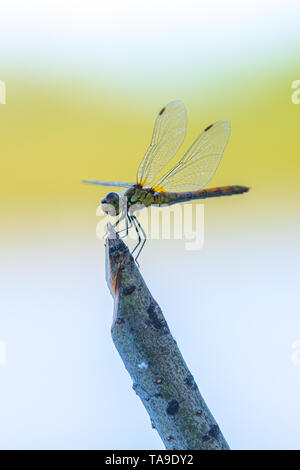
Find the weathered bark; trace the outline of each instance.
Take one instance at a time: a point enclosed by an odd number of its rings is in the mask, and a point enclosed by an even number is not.
[[[133,388],[142,401],[150,417],[152,425],[158,432],[167,449],[227,450],[229,447],[216,422],[200,393],[192,375],[189,370],[171,333],[160,308],[153,298],[144,281],[137,266],[123,241],[119,239],[114,230],[109,226],[109,237],[106,244],[106,274],[108,285],[114,299],[114,317],[112,327],[112,335],[113,341],[133,381]]]

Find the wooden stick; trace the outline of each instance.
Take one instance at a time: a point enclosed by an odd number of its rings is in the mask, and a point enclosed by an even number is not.
[[[150,417],[152,427],[156,429],[167,449],[196,450],[228,450],[229,447],[216,422],[200,393],[192,375],[189,370],[171,333],[159,306],[150,293],[127,247],[109,223],[108,229],[109,237],[106,244],[106,274],[107,282],[114,300],[114,315],[112,327],[112,335],[113,341],[133,382],[133,388],[140,398]]]

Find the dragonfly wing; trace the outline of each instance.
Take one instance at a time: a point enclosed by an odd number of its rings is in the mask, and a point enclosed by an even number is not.
[[[230,122],[226,120],[219,121],[206,128],[200,135],[175,167],[168,172],[165,176],[160,179],[156,185],[157,189],[173,192],[181,192],[197,190],[205,186],[213,176],[218,166],[230,135]]]
[[[184,104],[180,101],[173,101],[162,108],[157,117],[155,124],[151,143],[138,169],[137,176],[137,183],[142,185],[146,184],[150,186],[154,180],[167,163],[175,156],[185,137],[187,122],[187,114]]]
[[[134,183],[116,182],[94,181],[96,180],[83,180],[82,182],[86,184],[90,184],[103,186],[112,187],[129,187],[133,185],[134,185]]]

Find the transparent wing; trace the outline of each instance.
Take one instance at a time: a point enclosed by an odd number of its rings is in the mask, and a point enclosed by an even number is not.
[[[174,156],[183,142],[185,135],[187,123],[187,116],[184,104],[180,101],[173,101],[162,108],[157,117],[155,124],[151,143],[138,169],[137,176],[137,183],[151,185],[154,179],[164,167]]]
[[[154,185],[157,190],[164,190],[172,192],[181,192],[197,190],[205,186],[213,176],[218,166],[230,135],[230,122],[225,120],[219,121],[209,126],[203,131],[190,148],[176,166],[171,170]]]
[[[92,180],[83,180],[82,182],[86,184],[90,184],[103,186],[110,187],[129,187],[135,184],[135,183],[116,182],[108,182]]]

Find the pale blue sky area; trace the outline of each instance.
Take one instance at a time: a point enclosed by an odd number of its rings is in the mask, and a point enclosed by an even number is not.
[[[102,241],[92,238],[88,241],[75,236],[71,243],[63,239],[63,248],[50,239],[36,247],[28,246],[27,252],[7,252],[3,258],[9,268],[1,271],[1,340],[6,342],[6,365],[0,365],[1,415],[0,448],[58,448],[159,449],[163,446],[142,405],[132,388],[132,383],[111,340],[110,330],[114,305],[105,282]],[[289,246],[284,249],[280,246],[282,231],[270,240],[266,237],[247,237],[233,244],[227,236],[207,241],[202,251],[188,252],[184,250],[184,242],[160,241],[149,242],[141,257],[142,272],[154,296],[160,304],[186,361],[202,393],[231,447],[237,448],[299,448],[300,422],[299,390],[300,384],[299,344],[295,350],[294,342],[300,340],[299,295],[297,280],[299,265],[296,237],[289,237]]]

